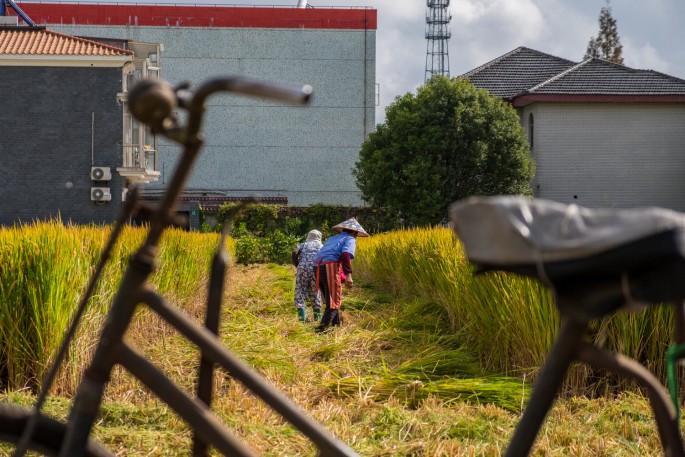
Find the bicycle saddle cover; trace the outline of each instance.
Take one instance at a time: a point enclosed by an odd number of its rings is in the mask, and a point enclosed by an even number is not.
[[[510,196],[472,197],[454,203],[450,210],[454,230],[462,241],[469,259],[478,263],[506,265],[569,260],[587,257],[653,235],[671,230],[678,230],[685,243],[685,214],[661,208],[621,209],[591,209],[544,200]]]
[[[611,305],[601,306],[597,313],[604,313],[616,308],[627,293],[640,301],[651,302],[682,300],[685,296],[685,215],[671,210],[653,207],[637,209],[591,209],[544,200],[510,196],[472,197],[454,203],[450,208],[451,221],[469,260],[477,265],[481,271],[502,270],[539,278],[565,296],[585,294],[580,301],[597,302],[597,297],[589,297],[594,289],[596,294],[612,295]],[[628,292],[624,282],[629,277]]]

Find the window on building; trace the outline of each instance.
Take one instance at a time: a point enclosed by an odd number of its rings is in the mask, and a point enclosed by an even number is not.
[[[152,43],[138,43],[128,42],[129,47],[136,52],[132,64],[126,66],[124,70],[122,102],[124,106],[123,113],[123,152],[122,167],[118,168],[119,173],[132,182],[145,182],[156,181],[159,174],[157,170],[157,139],[149,127],[135,120],[127,109],[125,94],[139,81],[143,79],[159,79],[160,75],[159,56],[159,45]]]
[[[533,152],[533,148],[535,147],[535,120],[533,117],[533,113],[528,114],[528,141],[530,144],[530,151]]]
[[[529,133],[528,137],[530,146],[532,152],[534,148],[534,118],[533,113],[529,113],[528,123],[528,127]]]

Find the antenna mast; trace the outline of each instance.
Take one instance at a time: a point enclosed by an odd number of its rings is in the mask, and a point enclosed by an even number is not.
[[[36,25],[16,3],[12,0],[0,0],[0,16],[8,16],[8,10],[10,9],[14,10],[16,14],[22,18],[27,25],[32,26]]]
[[[451,36],[449,25],[451,20],[451,16],[448,11],[450,0],[427,0],[427,5],[428,9],[426,19],[426,28],[427,50],[425,74],[425,83],[435,74],[449,76],[449,66],[448,41]]]

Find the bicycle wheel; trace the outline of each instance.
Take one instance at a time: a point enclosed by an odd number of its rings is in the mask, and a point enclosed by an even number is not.
[[[57,456],[66,431],[66,425],[56,420],[40,415],[28,450],[47,456]],[[0,403],[0,444],[8,443],[15,444],[20,440],[22,432],[32,412],[22,407],[5,403]],[[91,457],[113,457],[110,452],[93,440],[89,440],[85,455]],[[14,448],[9,451],[11,456]]]

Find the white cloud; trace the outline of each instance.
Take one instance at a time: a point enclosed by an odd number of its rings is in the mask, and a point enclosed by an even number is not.
[[[668,74],[670,70],[670,66],[668,61],[664,57],[660,56],[659,52],[649,43],[640,46],[636,46],[629,40],[625,40],[623,43],[623,53],[625,66],[626,65],[633,68],[654,70]]]
[[[452,7],[454,21],[457,27],[465,27],[477,31],[481,34],[488,34],[503,39],[514,37],[518,39],[533,39],[538,36],[544,26],[542,13],[532,0],[456,0]]]
[[[426,5],[425,1],[417,1],[379,0],[373,1],[353,2],[360,5],[368,5],[373,7],[383,13],[379,15],[379,22],[393,23],[397,21],[408,22],[414,22],[418,20],[422,23],[425,17]]]

